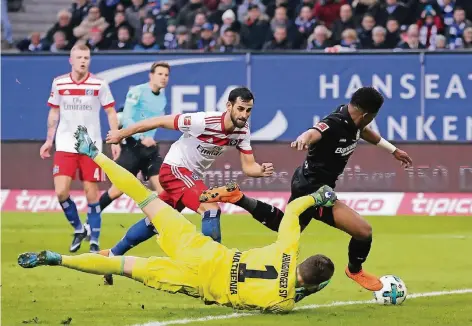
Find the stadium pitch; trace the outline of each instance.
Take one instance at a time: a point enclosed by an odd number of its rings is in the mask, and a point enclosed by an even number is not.
[[[395,217],[366,217],[372,224],[374,232],[373,247],[365,268],[378,275],[395,274],[404,280],[411,295],[402,306],[381,306],[371,303],[372,294],[362,289],[344,275],[349,237],[316,221],[312,222],[302,236],[300,258],[304,258],[313,253],[323,253],[332,258],[336,266],[335,274],[330,285],[322,291],[300,302],[293,313],[282,316],[237,312],[225,307],[206,306],[198,300],[181,295],[162,293],[125,278],[115,277],[115,286],[104,286],[101,277],[53,267],[43,267],[32,270],[24,270],[16,264],[18,254],[25,251],[48,249],[67,254],[72,231],[62,214],[30,213],[2,213],[2,287],[2,325],[19,325],[30,324],[53,325],[67,324],[76,325],[154,325],[198,324],[221,325],[241,324],[250,325],[272,325],[276,323],[291,325],[392,325],[472,325],[472,261],[469,256],[472,245],[472,218],[444,216],[426,217],[399,216]],[[246,215],[227,215],[222,218],[223,243],[229,247],[236,247],[243,250],[272,243],[276,234]],[[123,214],[103,214],[101,247],[106,248],[114,244],[140,216]],[[155,242],[151,240],[132,250],[129,254],[140,256],[164,255]],[[192,215],[188,218],[199,226],[200,216]],[[79,252],[86,252],[88,245],[84,244]]]

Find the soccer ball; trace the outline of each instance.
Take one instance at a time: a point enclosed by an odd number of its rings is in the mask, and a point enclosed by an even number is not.
[[[405,284],[399,277],[392,275],[386,275],[379,278],[383,285],[382,289],[374,292],[374,298],[376,303],[384,305],[399,305],[403,303],[406,299],[407,295],[407,289]]]

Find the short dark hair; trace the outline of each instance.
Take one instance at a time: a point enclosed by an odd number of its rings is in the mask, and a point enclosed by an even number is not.
[[[318,285],[325,281],[330,280],[334,273],[334,265],[332,261],[327,257],[323,255],[319,254],[308,258],[300,264],[298,268],[299,274],[306,285]]]
[[[234,104],[239,97],[243,102],[247,102],[254,101],[254,96],[250,90],[246,87],[237,87],[230,92],[228,97],[228,101]]]
[[[381,93],[372,87],[361,87],[352,95],[350,103],[353,106],[365,113],[373,113],[373,114],[377,113],[383,104],[384,99]]]
[[[150,70],[151,73],[154,73],[157,67],[161,67],[166,68],[169,70],[170,73],[170,65],[166,62],[162,61],[158,61],[158,62],[153,63]]]

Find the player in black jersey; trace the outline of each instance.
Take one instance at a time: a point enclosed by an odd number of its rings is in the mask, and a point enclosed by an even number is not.
[[[381,94],[372,87],[362,87],[354,93],[349,104],[340,106],[334,111],[301,135],[290,146],[298,150],[308,150],[307,156],[302,165],[296,169],[292,178],[290,201],[313,192],[322,185],[328,185],[334,188],[337,178],[342,173],[360,138],[370,143],[383,148],[389,152],[407,168],[413,163],[407,153],[397,148],[368,127],[377,114],[384,100]],[[349,263],[346,269],[346,275],[368,290],[374,291],[381,290],[382,284],[377,277],[366,272],[362,268],[362,264],[366,259],[370,251],[372,240],[372,229],[369,223],[356,212],[340,201],[331,208],[317,208],[309,209],[300,216],[300,224],[302,231],[308,224],[314,218],[346,232],[352,237],[349,246]],[[274,231],[278,231],[283,212],[269,204],[244,196],[236,184],[232,183],[226,186],[208,190],[201,195],[201,202],[230,202],[239,206],[251,213],[253,217]]]

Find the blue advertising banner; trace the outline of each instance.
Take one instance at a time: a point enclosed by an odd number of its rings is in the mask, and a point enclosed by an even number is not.
[[[472,54],[430,54],[326,55],[314,54],[262,55],[258,54],[224,55],[171,55],[167,54],[151,55],[116,55],[93,55],[91,70],[109,83],[118,107],[123,104],[129,87],[147,81],[150,65],[157,60],[168,61],[172,67],[170,83],[166,91],[168,102],[167,114],[187,112],[224,110],[227,96],[231,89],[239,85],[247,85],[254,91],[256,99],[251,121],[252,139],[264,141],[290,141],[341,104],[347,103],[353,92],[361,86],[372,85],[381,91],[385,97],[385,104],[372,126],[388,139],[398,141],[472,141]],[[8,140],[44,140],[46,133],[47,108],[46,103],[54,77],[67,73],[70,68],[67,56],[39,56],[2,56],[2,138]],[[175,140],[181,135],[174,131],[158,131],[156,138],[162,140]],[[103,134],[108,130],[108,124],[103,114],[102,125]]]

